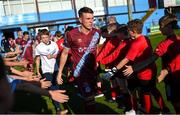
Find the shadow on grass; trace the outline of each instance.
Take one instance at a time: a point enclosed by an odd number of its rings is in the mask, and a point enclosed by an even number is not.
[[[13,112],[16,113],[30,113],[34,114],[45,113],[51,114],[53,113],[52,109],[49,109],[47,103],[45,99],[40,95],[29,93],[22,91],[16,91],[14,94],[14,105],[12,109]]]
[[[68,106],[69,114],[83,114],[85,113],[84,109],[84,105],[83,100],[82,98],[75,94],[71,95],[71,97],[69,101],[66,105]],[[111,108],[104,104],[100,103],[99,104],[96,100],[96,106],[95,104],[96,108],[96,113],[99,114],[117,114],[117,112],[116,112]]]
[[[70,97],[69,101],[67,102],[69,103],[63,104],[64,106],[64,108],[68,109],[69,113],[67,114],[85,114],[84,106],[85,106],[83,102],[84,102],[84,100],[81,96],[77,95],[78,93],[77,87],[76,89],[73,85],[73,84],[71,85],[69,84],[63,87],[66,89],[67,89],[67,93]],[[107,105],[102,103],[99,103],[96,99],[96,113],[99,114],[116,114],[119,113],[115,111]],[[105,100],[103,99],[105,98],[101,99],[101,100]]]
[[[109,107],[104,104],[98,103],[96,103],[96,113],[99,114],[117,114],[119,113],[113,110],[113,109]]]

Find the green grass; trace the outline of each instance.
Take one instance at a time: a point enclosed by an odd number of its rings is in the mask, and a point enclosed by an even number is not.
[[[15,112],[23,112],[38,113],[42,113],[55,114],[55,110],[50,99],[47,97],[34,94],[26,93],[28,92],[17,91],[15,94],[15,101],[14,106],[12,110]],[[71,97],[70,98],[69,102],[62,105],[61,104],[61,108],[68,108],[70,114],[84,113],[83,107],[83,100],[75,94],[78,92],[76,88],[73,87],[73,84],[68,84],[66,83],[61,87],[64,88],[67,90],[67,94]],[[115,103],[109,103],[105,101],[104,102],[104,97],[102,97],[96,99],[96,109],[97,113],[115,114],[119,113],[122,114],[123,112],[123,110],[117,108],[117,104]],[[153,36],[149,36],[152,45],[154,49],[160,41],[162,41],[165,37],[161,35],[151,35]],[[161,84],[157,84],[157,87],[163,95],[165,97],[163,97],[166,103],[170,109],[172,114],[174,111],[171,104],[166,100],[164,85],[164,83],[159,83]],[[158,74],[159,74],[161,67],[161,61],[159,58],[156,62],[158,69]],[[180,32],[177,31],[177,34],[180,35]],[[156,103],[153,104],[157,105]]]

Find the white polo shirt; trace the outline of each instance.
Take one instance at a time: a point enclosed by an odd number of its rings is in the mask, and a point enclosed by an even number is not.
[[[50,44],[46,45],[48,44],[45,44],[42,42],[36,46],[35,51],[35,56],[40,56],[41,62],[41,64],[42,72],[45,73],[49,72],[52,73],[55,71],[58,71],[58,67],[56,63],[56,59],[55,58],[49,59],[48,60],[47,55],[51,54],[55,55],[59,53],[59,49],[56,43],[52,41],[50,41]]]

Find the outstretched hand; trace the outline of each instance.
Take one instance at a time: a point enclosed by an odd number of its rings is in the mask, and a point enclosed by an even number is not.
[[[125,65],[126,69],[124,70],[123,71],[124,76],[128,76],[127,77],[129,76],[134,72],[132,66],[129,66]]]
[[[62,84],[63,84],[62,73],[59,72],[56,80],[59,85]]]
[[[67,92],[64,90],[49,90],[49,93],[52,99],[56,101],[61,103],[68,102],[69,98],[69,96],[63,93]]]
[[[157,78],[157,82],[159,83],[164,80],[164,79],[168,73],[168,70],[164,69],[162,70],[161,70],[160,74]]]
[[[52,81],[47,81],[45,77],[44,79],[41,79],[40,82],[41,88],[47,89],[48,88],[52,85],[51,82]]]

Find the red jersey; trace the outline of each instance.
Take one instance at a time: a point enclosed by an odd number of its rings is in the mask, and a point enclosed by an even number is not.
[[[56,42],[58,46],[60,53],[63,49],[64,38],[60,38],[62,39],[57,40],[57,42]]]
[[[133,40],[131,45],[126,56],[127,60],[128,58],[129,60],[134,62],[134,64],[140,63],[152,55],[152,49],[149,39],[142,35],[140,36],[134,40]],[[141,70],[137,73],[138,78],[144,80],[150,80],[155,73],[156,75],[156,66],[154,62],[152,65],[150,65],[145,68]]]
[[[164,40],[159,44],[158,45],[156,49],[155,50],[155,54],[156,54],[160,57],[162,57],[162,68],[166,68],[168,65],[173,59],[174,57],[175,59],[176,52],[177,52],[179,51],[175,51],[178,46],[177,43],[180,43],[176,41],[180,40],[180,37],[175,36],[171,36],[171,37]]]
[[[175,59],[174,57],[173,59],[169,64],[170,68],[172,73],[174,73],[178,71],[179,74],[177,75],[180,76],[180,39],[177,40],[179,41],[177,41],[172,45],[175,47],[171,48],[173,50],[175,57],[174,55]]]
[[[180,37],[176,36],[172,36],[168,38],[161,42],[157,47],[155,51],[156,54],[160,57],[162,57],[162,68],[164,68],[169,67],[171,71],[171,74],[168,74],[169,77],[170,75],[178,80],[179,79],[180,73]],[[178,79],[177,78],[178,76]]]
[[[94,28],[87,34],[82,33],[79,28],[74,28],[74,29],[67,33],[67,34],[64,40],[64,45],[66,48],[70,48],[72,56],[71,55],[71,59],[73,63],[73,70],[75,70],[76,66],[86,51],[92,39],[93,35],[97,32],[99,33],[99,31],[98,30]],[[87,59],[86,59],[80,74],[82,76],[91,76],[89,77],[95,76],[97,75],[96,60],[96,48],[97,48],[96,46],[91,49]]]
[[[180,71],[180,54],[179,54],[172,60],[173,61],[168,64],[170,68],[170,71],[173,73],[179,71]]]
[[[113,39],[109,39],[107,42],[106,41],[102,47],[102,50],[101,48],[100,52],[97,57],[96,60],[98,62],[108,55],[113,52],[116,47],[118,47],[118,46],[120,42],[120,40],[116,38],[111,38]]]
[[[130,44],[130,40],[123,40],[125,41],[121,41],[117,48],[111,53],[110,52],[107,56],[106,54],[106,57],[102,58],[100,61],[101,64],[106,64],[104,65],[109,66],[109,68],[115,67],[113,66],[116,65],[120,62],[118,61],[120,61],[124,58],[126,53],[127,53],[127,51],[129,48]]]

